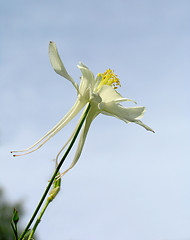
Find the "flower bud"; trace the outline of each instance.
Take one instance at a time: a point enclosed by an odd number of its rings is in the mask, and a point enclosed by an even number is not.
[[[60,190],[61,182],[61,178],[57,179],[59,180],[55,179],[53,184],[53,188],[54,189],[50,190],[49,194],[50,196],[48,198],[49,201],[53,201],[53,200],[56,196]],[[57,176],[58,176],[61,174],[58,172]]]

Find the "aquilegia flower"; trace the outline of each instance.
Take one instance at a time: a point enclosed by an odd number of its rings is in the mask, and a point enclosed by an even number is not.
[[[78,66],[82,74],[81,81],[79,86],[68,73],[65,68],[61,60],[54,42],[50,42],[49,47],[49,56],[52,66],[56,73],[62,76],[71,82],[75,88],[77,92],[77,99],[74,105],[58,124],[54,127],[44,136],[32,146],[29,148],[18,152],[26,152],[20,155],[22,155],[30,153],[38,149],[43,145],[66,125],[86,106],[86,109],[89,103],[90,105],[90,109],[84,123],[75,155],[73,161],[70,166],[62,175],[64,174],[75,165],[79,158],[90,126],[95,117],[101,113],[107,115],[116,117],[122,120],[127,123],[135,123],[145,128],[146,130],[154,132],[151,128],[146,125],[141,121],[139,119],[143,117],[145,111],[145,107],[131,107],[125,108],[119,103],[126,101],[132,101],[135,103],[133,100],[122,97],[115,89],[120,86],[120,82],[115,73],[109,69],[104,73],[99,73],[95,78],[92,72],[85,65],[80,62]],[[58,154],[57,158],[63,149],[72,138],[76,131],[81,120],[81,117],[72,135],[68,141]],[[19,156],[18,154],[13,156]]]

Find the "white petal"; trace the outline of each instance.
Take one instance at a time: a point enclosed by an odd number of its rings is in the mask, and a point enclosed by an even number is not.
[[[142,121],[138,120],[134,120],[133,122],[143,127],[147,130],[152,132],[155,133],[155,131],[148,126],[143,123]]]
[[[131,101],[135,103],[136,105],[137,103],[137,102],[131,99],[125,98],[119,98],[121,99],[117,99],[113,102],[117,103],[126,101],[124,102],[130,102]]]
[[[129,121],[140,118],[144,115],[145,109],[145,107],[134,107],[126,108],[122,106],[119,104],[112,102],[108,102],[110,103],[102,103],[100,104],[102,111],[106,112],[112,115],[116,116],[121,119],[127,119],[125,120]]]
[[[82,74],[83,77],[87,79],[88,79],[89,83],[90,84],[94,84],[95,80],[94,75],[89,69],[87,66],[86,66],[81,62],[80,61],[79,65],[77,65],[80,70],[81,70]]]
[[[89,99],[94,87],[95,81],[93,73],[84,65],[81,62],[81,65],[78,65],[78,66],[82,73],[81,82],[79,88],[79,92],[84,98]]]
[[[135,102],[133,100],[125,98],[122,97],[121,94],[118,93],[113,87],[108,85],[103,85],[105,86],[102,86],[98,92],[101,98],[102,98],[102,102],[106,103],[114,101],[117,102],[127,101],[131,101]]]
[[[49,56],[51,64],[54,69],[56,73],[62,76],[71,82],[78,91],[78,86],[73,79],[68,73],[65,68],[62,62],[56,47],[56,44],[54,42],[50,41],[49,46]]]
[[[79,64],[79,66],[81,66],[87,69],[89,68],[80,61]]]
[[[144,115],[145,109],[146,111],[145,107],[135,107],[125,108],[121,106],[122,110],[124,113],[124,117],[129,120],[138,119],[143,117]]]
[[[144,127],[147,130],[154,132],[151,128],[146,125],[139,120],[138,119],[143,117],[145,111],[145,107],[135,107],[125,108],[119,104],[118,104],[112,102],[108,103],[100,103],[102,111],[103,114],[113,116],[118,118],[126,122],[126,123],[133,122]]]
[[[88,85],[92,86],[93,87],[95,83],[95,80],[94,75],[86,66],[81,63],[80,64],[82,65],[77,65],[81,71],[82,75],[82,78],[84,78],[88,81]]]

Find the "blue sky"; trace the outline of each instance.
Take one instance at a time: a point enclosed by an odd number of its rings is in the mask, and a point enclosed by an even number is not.
[[[78,119],[73,121],[42,148],[33,154],[18,158],[11,158],[10,150],[21,149],[29,146],[41,137],[63,117],[76,100],[76,94],[71,84],[53,71],[48,56],[48,45],[50,40],[55,41],[65,66],[72,77],[79,82],[80,71],[76,66],[80,60],[96,74],[110,67],[115,70],[120,79],[122,87],[118,91],[124,96],[136,100],[139,106],[145,106],[147,110],[142,120],[156,131],[155,135],[134,124],[126,124],[117,119],[101,115],[92,123],[82,155],[75,168],[66,175],[62,181],[62,190],[48,210],[37,232],[40,240],[44,239],[87,240],[123,239],[138,240],[190,240],[190,189],[189,123],[190,55],[190,2],[184,0],[152,1],[148,0],[136,1],[86,1],[46,1],[1,1],[0,14],[1,43],[0,48],[0,68],[1,72],[0,91],[1,112],[0,127],[0,153],[1,157],[0,186],[6,189],[7,198],[13,201],[23,200],[26,211],[25,224],[31,215],[54,169],[53,159],[70,135]],[[66,167],[72,159],[75,148],[67,160]]]

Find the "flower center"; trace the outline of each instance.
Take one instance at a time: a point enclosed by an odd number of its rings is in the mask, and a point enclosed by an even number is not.
[[[114,89],[117,89],[118,86],[122,87],[121,86],[120,82],[117,76],[114,72],[114,69],[113,71],[109,68],[110,69],[106,70],[106,72],[102,74],[103,73],[99,73],[98,75],[99,79],[101,77],[100,83],[99,84],[97,88],[98,91],[103,85],[108,85],[113,86]]]

